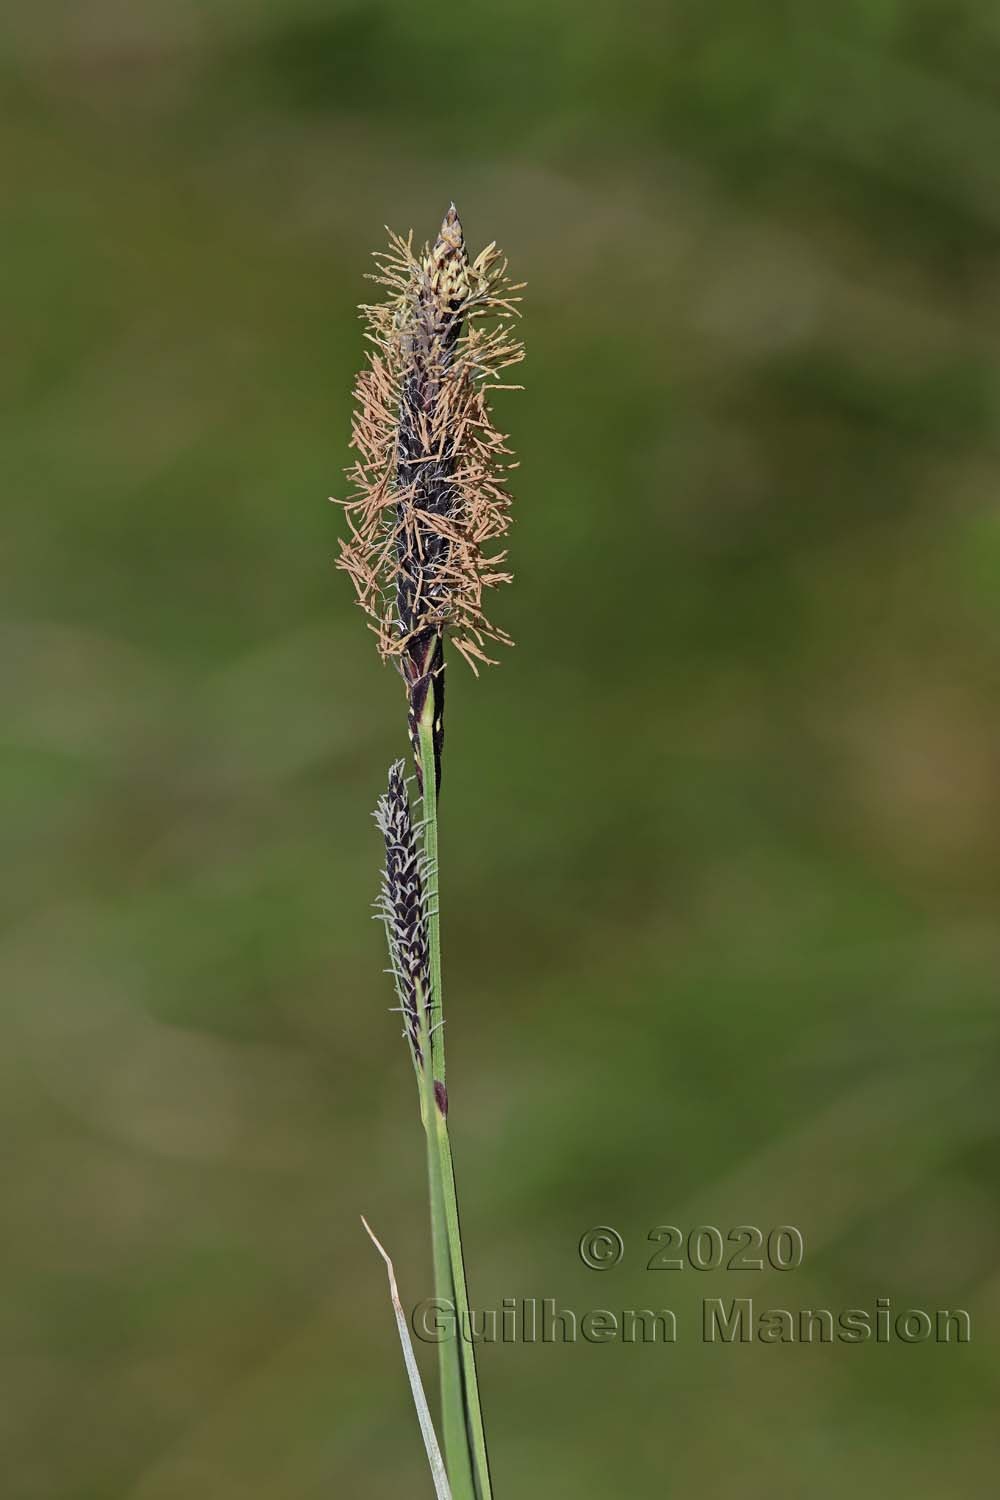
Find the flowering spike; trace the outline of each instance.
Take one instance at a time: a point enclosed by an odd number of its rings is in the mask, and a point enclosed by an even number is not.
[[[423,786],[417,731],[431,694],[435,777],[439,783],[443,733],[445,633],[469,663],[488,662],[488,642],[510,643],[508,635],[488,622],[483,609],[483,591],[509,580],[504,553],[490,549],[508,530],[510,498],[506,488],[509,452],[493,423],[487,396],[499,372],[523,359],[522,346],[511,330],[518,288],[508,281],[504,259],[492,244],[470,264],[459,214],[451,204],[434,243],[415,256],[411,237],[390,236],[390,251],[379,255],[375,280],[389,290],[385,302],[361,308],[372,348],[357,381],[352,443],[359,457],[347,474],[354,488],[345,505],[351,535],[340,542],[338,565],[350,574],[361,605],[373,620],[382,657],[397,660],[407,689],[410,734]]]

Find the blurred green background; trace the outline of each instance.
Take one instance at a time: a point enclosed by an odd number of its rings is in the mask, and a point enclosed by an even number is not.
[[[525,392],[498,400],[519,455],[513,587],[495,605],[519,646],[479,683],[451,667],[442,832],[451,1101],[474,1305],[547,1295],[574,1309],[673,1306],[682,1326],[677,1346],[491,1346],[480,1360],[498,1496],[984,1497],[995,1485],[1000,1230],[997,1053],[1000,588],[1000,11],[980,0],[827,0],[801,7],[716,3],[413,5],[304,0],[38,0],[0,21],[4,224],[4,858],[0,1095],[4,1146],[0,1446],[11,1500],[281,1500],[430,1493],[380,1266],[358,1223],[363,1210],[394,1254],[408,1303],[431,1292],[422,1150],[413,1085],[370,912],[380,855],[369,812],[404,741],[400,682],[379,661],[334,558],[360,332],[355,310],[384,223],[430,236],[454,196],[473,249],[496,237],[527,281]],[[965,1306],[974,1320],[970,1346],[704,1347],[696,1335],[699,1299],[749,1295],[761,1306]],[[806,1262],[793,1273],[647,1273],[653,1225],[800,1226]],[[615,1271],[586,1271],[575,1246],[591,1224],[616,1225],[627,1252]]]

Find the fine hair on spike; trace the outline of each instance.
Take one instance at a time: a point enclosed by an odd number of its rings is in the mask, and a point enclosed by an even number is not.
[[[520,286],[510,283],[504,258],[492,243],[470,263],[460,219],[452,203],[434,243],[415,254],[412,238],[391,234],[389,251],[377,254],[375,280],[388,291],[384,302],[361,307],[370,349],[356,383],[352,443],[358,457],[347,473],[353,490],[344,503],[350,534],[341,541],[338,563],[351,577],[361,606],[371,618],[381,655],[398,663],[406,685],[410,734],[422,787],[424,783],[417,729],[431,693],[435,782],[439,783],[443,731],[445,634],[473,669],[490,661],[490,643],[511,644],[508,635],[486,618],[484,592],[510,580],[502,541],[510,525],[507,472],[514,467],[503,435],[494,425],[488,397],[503,370],[523,359],[523,348],[513,329]]]
[[[376,904],[386,930],[391,968],[413,1058],[419,1068],[424,1063],[420,1040],[421,1008],[425,1009],[429,1032],[431,997],[428,924],[425,902],[425,872],[423,855],[414,833],[402,759],[389,767],[387,791],[380,797],[374,816],[385,843],[385,860],[380,891]]]

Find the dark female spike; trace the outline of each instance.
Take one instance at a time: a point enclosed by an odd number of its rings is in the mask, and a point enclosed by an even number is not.
[[[404,763],[400,759],[389,768],[387,792],[380,798],[374,816],[385,841],[385,863],[377,905],[385,925],[391,965],[409,1042],[417,1065],[422,1067],[423,1055],[420,1043],[421,1005],[427,1009],[428,1031],[430,1026],[430,996],[429,947],[423,858],[413,827],[404,774]]]

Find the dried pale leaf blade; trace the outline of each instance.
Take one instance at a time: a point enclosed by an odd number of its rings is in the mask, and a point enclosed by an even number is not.
[[[404,1311],[400,1301],[392,1260],[372,1230],[366,1219],[362,1215],[362,1224],[386,1265],[391,1300],[411,1390],[438,1500],[452,1500],[451,1490],[417,1364]]]

